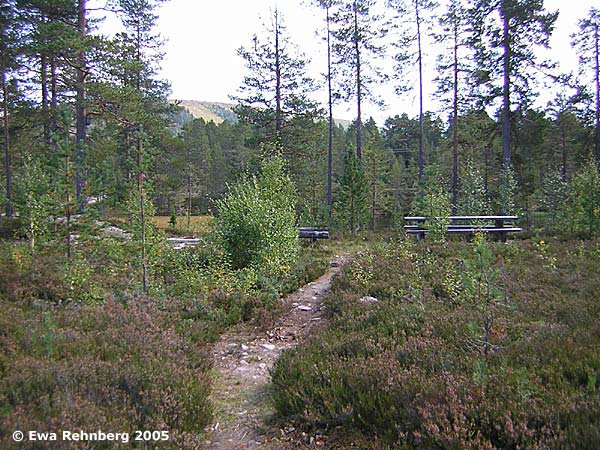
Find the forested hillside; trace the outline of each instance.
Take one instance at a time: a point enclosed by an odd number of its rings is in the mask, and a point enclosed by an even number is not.
[[[143,440],[169,448],[207,448],[245,419],[255,443],[238,443],[246,448],[313,448],[593,448],[600,440],[599,284],[600,244],[600,10],[592,5],[573,23],[569,40],[579,65],[561,70],[551,40],[561,11],[552,11],[540,0],[313,0],[303,3],[321,19],[316,39],[322,55],[306,54],[287,27],[290,20],[275,7],[236,52],[245,67],[236,90],[220,103],[172,99],[170,82],[159,77],[164,48],[158,25],[163,0],[0,0],[0,78],[2,162],[0,207],[0,448],[65,448],[34,440],[27,430],[150,431]],[[224,349],[227,362],[249,350],[245,337],[270,352],[267,363],[245,357],[238,364],[260,366],[266,377],[260,391],[270,402],[258,425],[242,410],[224,424],[212,393],[222,388],[212,349]],[[381,85],[398,97],[414,100],[411,111],[393,110],[382,121],[365,113],[367,105],[380,108],[391,99],[378,95]],[[328,272],[333,259],[337,275],[304,305],[284,298]],[[291,307],[313,315],[284,337],[277,334]],[[319,227],[329,242],[300,242],[299,227]],[[114,442],[82,440],[72,448],[114,448]],[[457,226],[450,217],[487,221],[487,225]],[[353,121],[334,120],[335,107],[346,106]],[[203,41],[190,43],[189,57],[202,59]],[[230,71],[212,59],[205,70]],[[502,220],[514,222],[508,243]],[[312,326],[319,327],[319,338],[310,337]]]

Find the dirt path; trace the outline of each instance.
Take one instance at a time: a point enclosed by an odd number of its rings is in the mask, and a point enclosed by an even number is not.
[[[277,436],[265,429],[265,422],[273,413],[269,391],[270,376],[268,371],[282,352],[297,345],[322,318],[323,308],[322,299],[330,288],[333,275],[338,272],[347,258],[342,256],[336,256],[332,261],[330,270],[326,274],[286,297],[283,301],[288,311],[279,319],[274,327],[265,333],[242,324],[221,337],[220,341],[213,347],[214,371],[212,401],[215,406],[214,421],[207,434],[206,448],[215,450],[262,449],[274,446],[278,441]]]

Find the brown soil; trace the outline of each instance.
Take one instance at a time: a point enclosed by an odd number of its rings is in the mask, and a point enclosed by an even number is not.
[[[274,430],[267,423],[274,413],[270,397],[270,370],[280,354],[284,351],[294,347],[323,320],[324,308],[322,301],[331,286],[332,278],[348,258],[344,256],[336,256],[332,262],[330,270],[324,275],[283,299],[285,313],[270,330],[265,332],[246,324],[241,324],[222,336],[213,349],[214,367],[212,402],[215,407],[214,420],[207,433],[206,448],[220,450],[282,448],[286,440],[286,433],[294,430]]]

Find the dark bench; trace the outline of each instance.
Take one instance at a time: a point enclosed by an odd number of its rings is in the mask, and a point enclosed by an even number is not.
[[[479,232],[494,234],[500,235],[504,240],[507,233],[522,232],[521,228],[515,226],[514,222],[518,220],[518,216],[449,216],[450,222],[447,227],[446,232],[450,234],[473,234]],[[431,232],[425,226],[425,222],[430,218],[422,216],[411,216],[403,218],[407,224],[403,227],[408,234],[415,234],[419,240],[424,239],[426,233]]]
[[[329,231],[327,228],[311,227],[299,227],[299,237],[305,239],[311,239],[313,243],[318,239],[329,239]]]

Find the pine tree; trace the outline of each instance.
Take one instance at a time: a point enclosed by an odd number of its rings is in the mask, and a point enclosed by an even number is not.
[[[451,106],[452,153],[452,179],[451,183],[452,195],[452,204],[455,211],[458,204],[459,174],[459,115],[469,103],[470,94],[464,90],[468,84],[468,75],[472,68],[473,62],[469,44],[470,36],[470,29],[468,19],[468,12],[461,0],[451,0],[447,7],[446,13],[439,18],[439,24],[442,30],[436,37],[437,42],[445,45],[444,49],[438,56],[438,76],[436,80],[438,84],[438,93],[446,103]]]
[[[130,197],[137,203],[137,216],[140,232],[140,256],[142,272],[142,286],[145,293],[148,287],[147,234],[149,228],[146,218],[147,210],[151,205],[147,197],[147,192],[150,187],[147,176],[151,162],[151,150],[157,143],[157,135],[165,131],[165,120],[164,115],[169,109],[166,99],[167,90],[166,83],[156,79],[157,64],[161,56],[158,50],[161,42],[153,32],[157,18],[155,11],[162,1],[158,0],[114,0],[125,31],[117,36],[113,45],[116,51],[111,61],[112,73],[107,74],[116,76],[112,83],[105,83],[103,91],[104,96],[99,101],[105,112],[109,113],[122,129],[123,145],[132,164],[131,169],[135,172],[134,189]]]
[[[326,74],[328,94],[328,154],[327,177],[327,198],[329,225],[331,225],[333,206],[333,143],[334,130],[333,109],[334,96],[333,87],[332,53],[331,36],[332,8],[337,2],[334,0],[315,0],[316,4],[320,7],[325,10],[326,33],[327,53],[327,74]]]
[[[590,73],[594,87],[595,105],[594,118],[595,126],[594,153],[599,172],[600,170],[600,10],[592,6],[586,18],[580,19],[578,23],[579,31],[572,35],[572,44],[577,51],[580,57],[580,70],[582,74],[586,72]]]
[[[419,100],[419,129],[418,172],[419,180],[423,178],[424,164],[424,115],[423,104],[424,100],[423,81],[423,49],[424,29],[430,21],[429,13],[436,8],[437,4],[430,0],[392,0],[388,3],[399,13],[399,19],[403,21],[399,40],[397,44],[398,52],[395,56],[397,63],[396,69],[399,77],[401,77],[412,69],[413,58],[416,60],[418,74]],[[405,81],[397,88],[397,92],[403,92],[409,89]]]
[[[550,38],[558,13],[549,13],[544,10],[543,0],[471,0],[471,16],[474,29],[474,43],[477,65],[475,75],[478,85],[483,88],[482,98],[486,105],[501,95],[502,139],[502,160],[507,172],[512,170],[511,119],[511,109],[516,101],[528,98],[533,94],[532,85],[533,79],[530,69],[535,68],[547,74],[554,66],[547,61],[540,61],[534,51],[536,47],[548,48]]]
[[[236,112],[243,122],[251,124],[263,133],[267,142],[277,143],[282,148],[286,147],[284,132],[289,125],[291,119],[300,116],[314,119],[319,113],[316,103],[309,98],[309,93],[314,90],[314,82],[307,74],[307,60],[290,41],[283,19],[279,11],[275,10],[272,23],[265,27],[265,35],[254,35],[251,48],[241,47],[237,52],[245,61],[248,71],[239,90],[239,95],[231,97],[238,102]]]
[[[375,2],[371,0],[342,0],[333,16],[332,21],[336,28],[332,30],[333,46],[333,51],[336,58],[335,63],[338,73],[339,89],[342,99],[347,100],[354,97],[356,101],[357,114],[356,121],[356,152],[358,160],[362,161],[362,105],[364,100],[370,100],[377,104],[383,103],[371,92],[371,86],[376,83],[384,81],[387,77],[380,68],[374,64],[374,59],[384,56],[385,48],[381,40],[387,35],[388,29],[382,17],[373,13]]]
[[[17,24],[14,12],[16,7],[13,1],[3,2],[0,6],[0,85],[2,96],[2,112],[4,163],[4,172],[6,185],[5,196],[5,212],[7,217],[12,218],[13,214],[12,183],[11,158],[10,151],[10,83],[9,78],[12,72],[17,66]]]

